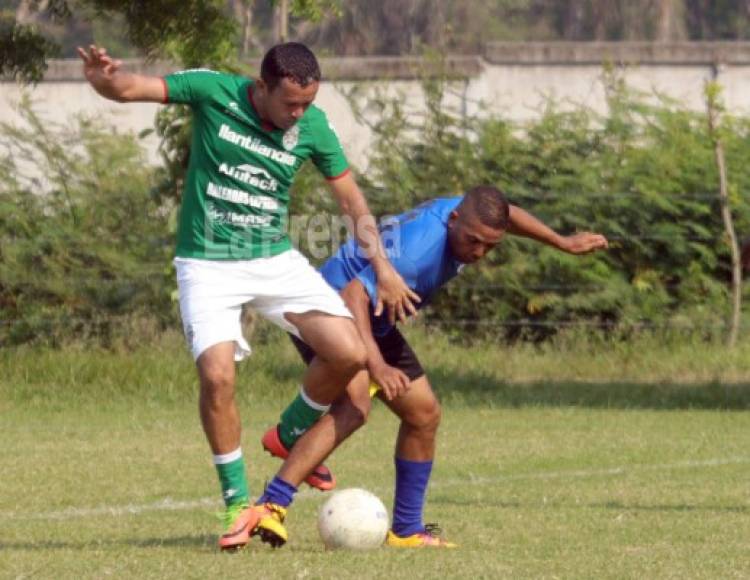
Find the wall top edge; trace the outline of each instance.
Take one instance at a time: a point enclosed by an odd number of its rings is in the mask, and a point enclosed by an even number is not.
[[[459,79],[478,77],[486,65],[542,66],[547,65],[575,65],[600,66],[604,64],[623,65],[665,65],[682,66],[750,65],[750,42],[741,41],[691,42],[658,43],[653,42],[488,42],[482,55],[448,55],[442,61],[415,56],[381,56],[327,57],[319,58],[325,81],[405,80],[411,80],[442,75]],[[50,60],[43,82],[74,82],[83,80],[80,61],[76,59]],[[161,76],[178,69],[177,64],[161,61],[147,61],[143,59],[125,59],[124,69],[137,73]],[[246,62],[250,71],[259,69],[259,58]]]

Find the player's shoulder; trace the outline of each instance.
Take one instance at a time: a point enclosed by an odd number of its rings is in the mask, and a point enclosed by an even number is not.
[[[411,222],[419,222],[430,221],[447,222],[451,212],[460,204],[462,197],[440,197],[429,199],[413,209],[404,213],[400,218],[401,223],[405,225]]]
[[[314,104],[311,104],[306,111],[303,120],[313,131],[323,131],[332,133],[338,137],[338,134],[333,124],[330,120],[326,112]]]
[[[401,228],[401,240],[402,250],[409,256],[428,256],[435,252],[439,252],[444,243],[447,232],[447,221],[451,211],[458,204],[451,198],[434,198],[421,204],[412,210],[397,218]]]
[[[247,83],[248,79],[245,77],[231,73],[215,70],[208,68],[192,68],[175,71],[169,75],[178,78],[189,78],[192,80],[198,80],[203,82],[221,84],[228,84],[235,85]]]
[[[454,211],[461,202],[463,198],[462,196],[455,196],[453,197],[441,197],[435,198],[428,203],[430,203],[429,210],[440,217],[446,219],[451,212]]]
[[[305,119],[313,121],[327,121],[328,117],[324,110],[319,107],[313,103],[308,108],[305,113]]]

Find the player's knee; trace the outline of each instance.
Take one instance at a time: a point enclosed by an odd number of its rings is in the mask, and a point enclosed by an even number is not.
[[[215,405],[219,405],[231,401],[234,396],[234,386],[235,378],[233,369],[223,369],[219,367],[214,367],[203,372],[201,378],[201,399],[206,402]]]
[[[347,411],[347,422],[348,432],[352,433],[365,425],[369,416],[369,408],[356,407],[354,406]]]
[[[334,358],[330,362],[343,371],[353,374],[365,368],[367,360],[367,354],[365,346],[358,334],[352,334],[342,341],[341,346]]]
[[[424,431],[437,431],[441,420],[442,410],[440,405],[437,399],[433,398],[423,404],[407,417],[407,422],[414,428]]]
[[[341,432],[348,435],[365,425],[369,416],[371,406],[371,402],[368,396],[367,400],[356,404],[350,401],[339,406],[335,405],[330,412],[335,416],[337,425]]]

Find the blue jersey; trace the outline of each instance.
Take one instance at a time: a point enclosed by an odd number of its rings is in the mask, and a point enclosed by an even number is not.
[[[394,218],[379,229],[389,259],[409,287],[419,295],[422,301],[416,305],[419,309],[427,304],[438,289],[457,274],[462,265],[451,253],[448,242],[448,222],[450,214],[459,205],[463,197],[435,199],[422,204],[416,208]],[[321,273],[328,283],[339,291],[355,278],[361,282],[369,295],[372,305],[376,305],[376,275],[369,261],[362,253],[354,240],[350,240],[322,266]],[[386,334],[393,328],[385,313],[379,317],[371,316],[373,334],[380,337]]]

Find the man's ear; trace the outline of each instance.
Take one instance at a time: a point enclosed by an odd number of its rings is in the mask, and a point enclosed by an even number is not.
[[[265,95],[268,91],[268,87],[267,83],[261,78],[259,77],[255,79],[255,86],[258,90],[263,92]]]
[[[453,227],[458,220],[459,216],[458,211],[454,210],[450,212],[449,217],[448,224],[447,224],[449,228]]]

